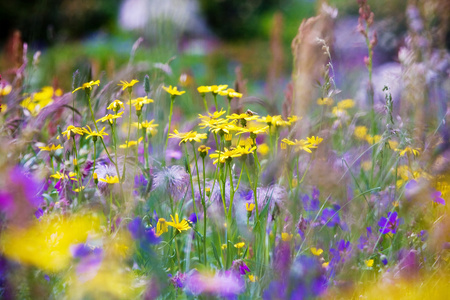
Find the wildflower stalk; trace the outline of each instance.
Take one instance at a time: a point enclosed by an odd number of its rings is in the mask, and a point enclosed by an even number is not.
[[[95,173],[96,159],[96,146],[97,138],[95,135],[93,138],[94,148],[93,163],[93,167],[92,165],[93,170],[92,174],[87,183],[86,186],[88,186],[93,177],[94,173]]]
[[[121,180],[119,171],[117,163],[117,152],[116,155],[116,160],[115,164],[114,162],[110,155],[106,145],[104,142],[103,138],[100,138],[101,141],[107,155],[111,163],[115,166],[116,172],[118,176],[119,180],[120,190],[123,197],[123,195],[122,180]],[[95,116],[92,108],[91,101],[90,92],[87,90],[85,90],[88,98],[88,103],[91,114],[91,117],[97,132],[99,132],[97,124],[95,120]]]
[[[204,232],[203,239],[204,259],[205,265],[207,264],[207,260],[206,241],[207,221],[207,217],[206,198],[206,187],[205,189],[206,182],[205,165],[205,161],[204,156],[202,156],[203,176],[203,195],[202,202],[204,213]]]
[[[209,113],[207,103],[205,95],[205,93],[201,93],[202,98],[204,103],[205,110],[208,114],[208,111]]]
[[[50,162],[52,169],[53,174],[55,174],[54,164],[53,159],[53,155],[54,154],[50,153]]]
[[[219,111],[217,103],[217,95],[218,94],[214,93],[213,94],[215,105],[215,110],[218,111]]]
[[[171,121],[173,112],[173,107],[175,96],[171,96],[171,100],[169,114],[169,119],[168,130],[165,144],[164,153],[165,155],[167,148],[168,142],[171,125]],[[165,163],[165,158],[163,161],[164,165]]]
[[[228,222],[231,226],[231,221],[232,209],[234,197],[234,191],[232,171],[231,162],[228,162],[229,175],[230,181],[230,204],[228,210]]]
[[[81,179],[80,172],[78,164],[78,156],[75,138],[75,135],[72,135],[73,143],[74,161],[76,161],[76,165],[74,162],[74,168],[77,175],[77,179],[78,187],[80,192],[78,194],[78,204],[80,204],[82,199],[81,200],[82,195],[81,190],[82,186],[81,185]]]
[[[132,112],[131,114],[132,109],[131,98],[132,92],[131,88],[128,88],[129,94],[129,122],[128,127],[127,142],[127,146],[130,141],[131,126],[132,118]],[[129,147],[128,145],[125,151],[125,154],[123,166],[122,175],[122,181],[123,181],[125,177],[126,165],[127,156],[128,156]]]

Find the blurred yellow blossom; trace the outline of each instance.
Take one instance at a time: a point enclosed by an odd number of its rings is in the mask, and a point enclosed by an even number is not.
[[[125,89],[133,87],[133,86],[140,81],[134,79],[132,80],[131,81],[131,82],[121,80],[119,84],[118,85],[118,86],[122,86],[122,90],[126,90]]]
[[[84,90],[88,89],[92,90],[92,87],[95,85],[99,86],[100,82],[100,80],[96,80],[98,81],[92,81],[85,83],[80,87],[79,87],[72,91],[72,94],[81,89],[85,89]]]

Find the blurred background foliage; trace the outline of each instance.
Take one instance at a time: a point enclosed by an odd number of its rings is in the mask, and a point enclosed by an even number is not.
[[[249,90],[262,92],[273,57],[273,43],[282,50],[279,54],[284,83],[278,94],[282,94],[292,71],[291,43],[303,19],[316,15],[323,1],[307,0],[167,0],[163,1],[149,0],[35,0],[0,1],[0,46],[1,51],[0,72],[6,80],[11,77],[21,60],[17,57],[20,52],[19,40],[28,43],[29,63],[37,51],[41,51],[39,66],[32,77],[30,89],[35,89],[52,82],[67,91],[71,88],[71,75],[76,69],[91,70],[97,78],[103,70],[108,79],[113,79],[117,71],[130,62],[130,53],[135,42],[140,37],[144,37],[133,58],[134,63],[143,62],[143,73],[148,72],[154,64],[171,62],[172,74],[168,74],[170,83],[175,84],[181,74],[189,75],[187,84],[198,84],[231,83],[236,79],[235,68],[240,65],[245,78],[250,80]],[[386,60],[393,60],[399,45],[391,42],[404,33],[407,27],[405,13],[407,1],[395,0],[391,1],[369,1],[378,23],[387,22],[391,36],[380,40],[381,47],[388,47]],[[358,8],[357,0],[331,0],[328,5],[338,8],[340,20],[351,19],[351,30],[356,31]],[[437,16],[427,18],[429,26],[444,21]],[[279,37],[274,33],[277,27]],[[280,16],[276,25],[276,15]]]

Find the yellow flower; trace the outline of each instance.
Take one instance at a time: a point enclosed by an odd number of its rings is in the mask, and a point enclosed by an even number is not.
[[[339,108],[336,106],[334,106],[332,110],[332,114],[337,117],[339,118],[343,118],[348,116],[347,111],[344,109]]]
[[[119,84],[118,85],[118,86],[122,86],[122,90],[125,90],[126,88],[130,88],[134,86],[134,85],[140,81],[134,79],[130,82],[129,82],[121,80]]]
[[[105,128],[104,126],[99,132],[95,131],[91,131],[93,130],[88,126],[90,125],[86,125],[87,129],[86,128],[82,128],[85,133],[87,134],[86,139],[90,138],[91,137],[99,137],[103,139],[103,136],[108,135],[108,134],[104,132]]]
[[[66,135],[66,138],[70,140],[71,134],[76,135],[76,134],[81,135],[85,134],[83,128],[76,127],[72,125],[69,125],[66,130],[62,132],[62,135]]]
[[[221,116],[227,112],[225,111],[221,108],[221,110],[220,111],[216,111],[212,114],[208,112],[208,115],[210,116],[204,116],[200,114],[199,115],[199,119],[204,120],[214,119],[218,119]],[[225,121],[224,119],[223,121]]]
[[[150,134],[155,135],[157,131],[156,127],[160,126],[158,124],[154,124],[154,120],[151,120],[150,122],[146,120],[140,123],[136,122],[134,122],[131,124],[139,129],[145,128],[147,132],[148,133],[152,133]]]
[[[294,115],[289,117],[288,118],[288,122],[291,123],[291,124],[296,122],[302,118],[297,117],[299,116]]]
[[[246,206],[246,210],[249,212],[252,212],[254,210],[255,206],[255,204],[251,203],[246,203],[245,206]]]
[[[293,237],[293,234],[288,234],[290,233],[283,232],[281,235],[282,241],[287,242],[291,241]]]
[[[237,131],[241,128],[237,127],[234,123],[221,123],[223,124],[210,125],[210,129],[209,130],[214,133],[219,133],[219,135],[230,134],[231,131]]]
[[[217,93],[222,96],[226,96],[230,99],[235,98],[240,98],[244,95],[242,94],[237,92],[233,89],[229,88],[230,89],[220,91]]]
[[[167,232],[168,232],[168,226],[166,220],[163,218],[159,218],[157,225],[157,228],[156,235],[159,236],[164,233]]]
[[[213,90],[211,86],[201,86],[197,88],[198,92],[202,94],[209,93],[207,92],[212,92]]]
[[[209,154],[208,153],[211,148],[204,145],[202,145],[198,147],[198,152],[203,153]]]
[[[227,249],[227,244],[222,244],[221,247],[222,251],[223,250]]]
[[[251,275],[249,273],[248,278],[251,282],[257,282],[255,281],[259,278],[257,276]]]
[[[108,121],[112,124],[114,119],[116,119],[121,118],[124,112],[122,112],[117,114],[111,115],[113,114],[108,114],[105,116],[95,121],[97,122],[95,123]]]
[[[309,143],[316,148],[317,148],[317,147],[323,140],[323,138],[313,136],[311,137],[307,137],[307,142]]]
[[[100,229],[100,223],[98,218],[88,215],[77,215],[69,217],[65,217],[54,214],[43,218],[39,221],[32,222],[30,226],[26,228],[22,226],[18,227],[10,227],[3,231],[0,240],[0,246],[4,256],[11,260],[17,261],[23,264],[35,266],[48,272],[57,272],[62,271],[69,267],[71,262],[72,256],[70,249],[72,245],[85,242],[91,233],[99,233]]]
[[[212,163],[215,164],[219,161],[219,156],[220,158],[220,163],[223,163],[231,161],[233,157],[238,157],[242,156],[242,153],[238,151],[236,151],[236,149],[229,150],[226,148],[223,149],[225,150],[224,152],[217,150],[215,151],[216,153],[210,155],[210,157],[211,159],[218,158]]]
[[[81,186],[81,188],[76,188],[72,191],[76,192],[79,192],[85,189],[85,186]]]
[[[69,176],[66,175],[59,172],[55,172],[57,173],[50,175],[50,177],[60,180],[67,179],[71,178],[70,179],[75,181],[78,179],[74,178],[76,175],[76,174],[72,172],[69,173]]]
[[[233,114],[225,117],[232,120],[241,120],[250,121],[259,119],[259,116],[255,115],[250,115],[246,113],[241,113],[243,114]]]
[[[259,127],[255,127],[251,126],[253,127],[243,128],[239,128],[239,132],[236,134],[239,135],[245,133],[249,133],[255,135],[262,134],[266,134],[268,130],[269,126]]]
[[[184,142],[185,143],[189,141],[189,142],[193,142],[194,141],[199,142],[203,139],[205,139],[207,138],[207,134],[200,134],[195,131],[191,131],[186,133],[182,133],[178,132],[179,131],[175,129],[173,134],[169,134],[169,138],[177,138],[181,139],[179,145]]]
[[[216,95],[220,92],[224,90],[229,86],[227,85],[222,85],[216,86],[218,85],[213,85],[212,87],[211,85],[212,93]]]
[[[289,126],[292,124],[288,121],[286,121],[282,119],[281,115],[277,115],[272,117],[272,125],[278,127],[282,127]]]
[[[177,96],[181,95],[185,93],[185,91],[178,91],[176,86],[175,85],[172,89],[172,86],[169,86],[169,88],[163,86],[163,88],[165,91],[173,96]]]
[[[238,249],[243,248],[245,246],[245,242],[241,242],[233,245],[235,246],[234,247]]]
[[[64,148],[60,145],[55,146],[54,144],[51,144],[51,146],[38,147],[42,150],[40,151],[55,151],[59,149],[63,149]]]
[[[366,140],[369,144],[373,145],[371,144],[375,144],[377,143],[381,140],[381,136],[379,135],[372,136],[370,135],[366,135]]]
[[[235,150],[236,152],[241,154],[242,155],[246,155],[251,154],[256,150],[256,146],[251,147],[250,145],[245,145],[243,146],[239,145]]]
[[[357,139],[358,138],[360,140],[365,140],[367,135],[368,130],[366,126],[356,126],[353,133]]]
[[[390,140],[388,142],[391,150],[392,149],[396,149],[398,146],[398,142],[394,140]]]
[[[37,116],[40,111],[45,107],[53,103],[53,96],[57,96],[59,89],[55,91],[51,86],[45,86],[38,92],[34,93],[30,96],[24,99],[20,104],[23,108],[28,110],[32,116]]]
[[[119,179],[117,175],[116,176],[112,176],[106,175],[106,178],[105,179],[101,178],[99,178],[99,181],[105,182],[109,184],[112,184],[119,183]]]
[[[140,138],[136,141],[125,141],[125,144],[120,145],[119,148],[124,149],[138,145],[143,139],[142,137]]]
[[[338,110],[339,109],[348,109],[353,108],[355,104],[354,101],[355,100],[350,99],[346,99],[344,100],[343,100],[337,103]]]
[[[285,150],[286,145],[292,146],[296,146],[296,150],[298,151],[302,150],[308,152],[308,153],[312,153],[313,152],[309,149],[316,148],[318,147],[311,144],[307,141],[302,139],[303,140],[299,140],[295,139],[295,141],[291,141],[291,140],[285,138],[284,140],[283,138],[281,145],[280,145],[283,150],[283,146]]]
[[[96,80],[98,81],[92,81],[85,83],[80,87],[76,88],[73,92],[72,90],[72,94],[77,91],[81,89],[86,89],[84,90],[88,89],[92,90],[92,87],[95,85],[99,86],[100,82],[100,80]]]
[[[148,99],[147,96],[143,96],[145,97],[141,97],[134,99],[132,99],[131,102],[132,105],[135,106],[137,111],[139,111],[141,110],[143,105],[146,104],[152,103],[155,102],[151,99]],[[131,103],[129,102],[127,102],[127,106],[128,105]]]
[[[368,260],[363,261],[365,262],[366,266],[370,268],[371,267],[374,265],[374,260],[372,259]]]
[[[314,256],[320,256],[323,252],[323,250],[319,248],[319,249],[313,247],[311,248],[310,249],[310,250]]]
[[[330,106],[333,105],[334,102],[332,98],[320,98],[317,100],[317,104],[321,106],[326,105],[326,106]]]
[[[268,154],[270,149],[268,145],[265,143],[261,144],[260,144],[257,149],[257,152],[264,156]]]
[[[112,110],[116,112],[122,108],[123,110],[124,108],[123,102],[119,100],[116,100],[112,102],[107,108],[107,109]]]
[[[272,125],[272,123],[273,117],[269,115],[265,116],[267,117],[262,117],[256,120],[258,122],[265,123],[270,126]]]
[[[172,222],[166,222],[169,226],[173,227],[179,231],[177,232],[181,232],[181,231],[190,229],[189,223],[184,219],[180,222],[179,223],[179,218],[177,212],[175,215],[175,220],[174,217],[171,215]]]
[[[11,90],[12,90],[12,86],[10,85],[0,85],[0,96],[5,96],[9,94],[10,94]]]
[[[419,148],[415,148],[415,149],[408,146],[403,149],[404,150],[400,149],[395,149],[395,151],[400,152],[400,156],[404,156],[405,154],[410,153],[414,155],[415,156],[417,156],[421,153],[418,151],[422,150]]]
[[[329,265],[329,262],[324,262],[323,264],[322,262],[322,267],[326,269]]]

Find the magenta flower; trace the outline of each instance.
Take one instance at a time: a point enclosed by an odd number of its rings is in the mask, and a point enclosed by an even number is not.
[[[433,202],[438,203],[444,205],[445,205],[445,201],[442,197],[442,195],[441,191],[435,190],[435,191],[431,193],[431,197]]]
[[[380,226],[380,230],[379,230],[382,234],[386,234],[390,232],[394,234],[396,233],[400,222],[400,219],[397,218],[398,215],[397,212],[389,212],[387,218],[383,217],[382,216],[378,224]]]

